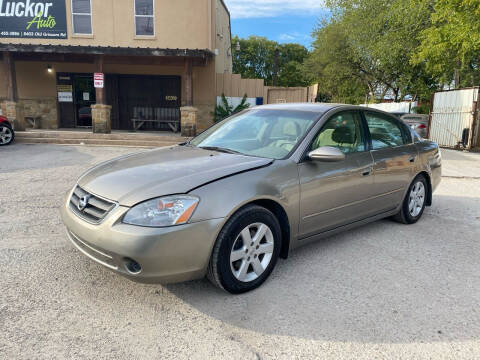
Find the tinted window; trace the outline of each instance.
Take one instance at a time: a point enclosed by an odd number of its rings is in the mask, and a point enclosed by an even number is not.
[[[360,117],[358,112],[342,112],[329,119],[313,142],[311,150],[314,150],[320,147],[327,146],[336,147],[346,154],[365,151],[365,144]]]
[[[365,112],[366,120],[370,131],[372,142],[372,146],[373,150],[389,147],[401,146],[407,143],[407,136],[404,125],[395,119],[394,119],[382,114],[370,112]]]

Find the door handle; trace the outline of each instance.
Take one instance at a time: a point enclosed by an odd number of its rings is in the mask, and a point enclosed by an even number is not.
[[[415,162],[415,158],[417,157],[413,156],[411,157],[410,157],[409,161],[410,163],[414,163]]]

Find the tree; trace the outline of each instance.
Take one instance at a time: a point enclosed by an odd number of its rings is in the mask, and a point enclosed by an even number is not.
[[[266,85],[273,85],[273,78],[275,66],[275,50],[278,49],[278,86],[306,86],[310,85],[310,79],[303,74],[300,70],[302,64],[309,54],[308,50],[303,45],[297,44],[280,44],[274,41],[269,40],[263,37],[251,36],[247,39],[242,39],[235,35],[232,41],[233,44],[240,43],[240,51],[233,50],[233,72],[242,75],[242,78],[260,78],[265,80]]]
[[[437,0],[431,5],[432,9],[430,16],[430,26],[420,32],[421,43],[418,54],[412,57],[412,64],[420,64],[424,63],[429,71],[443,82],[449,84],[454,79],[456,70],[460,78],[459,86],[469,86],[478,85],[480,78],[480,0]],[[415,0],[415,4],[421,4],[423,0]]]
[[[321,23],[315,33],[316,39],[311,59],[323,59],[324,65],[322,69],[317,67],[313,74],[318,77],[327,78],[329,83],[336,88],[337,95],[333,94],[333,99],[347,89],[363,92],[363,100],[371,94],[380,101],[388,95],[395,101],[399,101],[408,96],[414,98],[429,98],[432,91],[438,86],[438,82],[427,71],[423,63],[412,64],[410,61],[419,44],[419,33],[430,25],[430,11],[429,4],[434,0],[429,0],[413,5],[415,0],[328,0],[327,4],[331,10],[332,16]],[[346,98],[354,97],[358,101],[359,96],[356,92]],[[325,86],[320,81],[320,87]]]
[[[347,103],[357,103],[362,102],[365,98],[365,94],[369,93],[369,84],[359,64],[356,66],[356,59],[352,56],[353,50],[350,46],[342,27],[335,20],[325,23],[316,30],[313,46],[314,50],[304,66],[304,71],[309,74],[319,82],[319,91],[322,95],[320,100],[325,101],[330,100],[334,102]],[[373,84],[370,85],[373,90]]]

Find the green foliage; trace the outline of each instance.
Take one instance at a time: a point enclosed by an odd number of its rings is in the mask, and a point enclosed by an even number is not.
[[[275,50],[278,49],[278,86],[306,86],[310,85],[310,79],[300,71],[302,64],[309,54],[308,50],[303,46],[299,44],[280,44],[262,37],[254,36],[244,39],[235,36],[232,41],[232,44],[240,43],[240,51],[233,50],[233,72],[242,75],[242,78],[258,78],[265,79],[266,85],[273,86],[273,81],[275,57]]]
[[[365,98],[365,94],[369,92],[368,84],[362,72],[355,64],[356,60],[353,56],[353,50],[348,43],[344,30],[336,21],[332,21],[323,25],[315,33],[316,38],[313,44],[314,49],[311,56],[306,62],[304,67],[305,71],[311,74],[319,83],[319,92],[321,95],[321,100],[330,100],[334,102],[345,103],[359,103]]]
[[[217,122],[222,120],[232,115],[249,108],[250,104],[247,101],[247,94],[244,95],[241,102],[237,107],[233,108],[228,102],[224,94],[222,94],[221,99],[223,105],[217,105],[215,109],[214,116],[214,121]]]
[[[438,85],[435,79],[426,70],[424,64],[411,64],[410,60],[420,43],[419,33],[430,25],[430,0],[420,2],[414,6],[412,0],[328,0],[327,5],[331,8],[332,16],[320,24],[314,33],[315,37],[314,48],[306,69],[314,78],[319,80],[320,91],[331,94],[333,101],[350,102],[358,103],[372,97],[379,101],[388,95],[400,102],[408,94],[414,98],[428,98]]]
[[[412,64],[424,63],[429,71],[445,83],[449,83],[453,80],[455,69],[460,71],[460,86],[469,86],[478,85],[480,78],[479,68],[480,64],[480,0],[437,0],[432,2],[430,16],[431,26],[421,31],[420,36],[421,42],[418,53],[412,57]],[[414,5],[422,4],[423,0],[411,0]]]
[[[412,109],[414,113],[419,114],[429,114],[430,112],[430,104],[428,103],[423,103],[418,106],[417,106]]]

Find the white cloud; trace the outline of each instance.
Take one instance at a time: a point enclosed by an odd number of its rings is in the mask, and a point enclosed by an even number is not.
[[[282,41],[292,41],[297,39],[297,36],[290,34],[280,34],[278,37],[279,40]]]
[[[312,39],[310,35],[304,34],[297,32],[292,32],[290,33],[282,33],[278,36],[277,40],[281,42],[282,43],[297,42],[301,43],[306,42],[304,41],[310,42]]]
[[[318,13],[325,8],[323,0],[225,0],[226,4],[230,11],[232,18],[250,18],[273,17],[288,14],[307,14]]]

